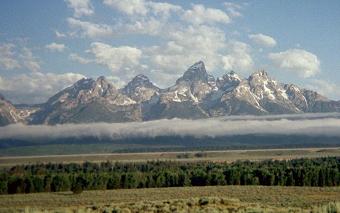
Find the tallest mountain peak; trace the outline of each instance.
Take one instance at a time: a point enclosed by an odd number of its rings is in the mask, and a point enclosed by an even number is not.
[[[199,61],[197,62],[191,66],[189,68],[179,80],[178,78],[178,81],[182,80],[187,81],[200,81],[207,82],[208,80],[209,75],[207,74],[204,63],[203,61]]]
[[[136,76],[132,79],[132,82],[150,82],[149,78],[143,74],[140,74]]]
[[[192,69],[203,69],[201,68],[205,69],[205,65],[203,61],[199,61],[197,62],[191,66],[190,66],[189,70]]]

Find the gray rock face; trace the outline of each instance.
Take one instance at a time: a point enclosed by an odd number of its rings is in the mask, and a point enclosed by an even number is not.
[[[305,96],[304,95],[304,90],[302,90],[298,87],[295,85],[291,84],[287,84],[283,86],[289,99],[300,111],[307,112],[309,107],[308,102]]]
[[[23,121],[15,107],[0,94],[0,126],[3,126],[14,123],[21,122]]]
[[[49,124],[68,123],[97,122],[117,122],[136,121],[141,119],[141,110],[139,105],[133,100],[125,95],[120,93],[116,88],[103,77],[99,77],[97,80],[89,79],[81,79],[72,86],[63,90],[52,97],[43,105],[42,109],[33,115],[32,123],[36,124],[39,123]]]
[[[73,85],[61,91],[52,97],[45,103],[41,105],[35,113],[24,116],[20,116],[14,106],[2,98],[0,100],[0,125],[19,122],[25,119],[28,123],[37,124],[77,123],[100,122],[116,122],[139,121],[169,118],[178,118],[193,119],[232,115],[258,115],[315,112],[340,112],[340,102],[330,100],[316,92],[300,88],[292,84],[282,84],[270,78],[265,71],[255,72],[247,78],[242,78],[232,71],[216,79],[207,73],[203,62],[199,61],[193,65],[169,88],[161,89],[156,86],[144,75],[138,75],[134,78],[122,89],[117,89],[103,77],[96,79],[81,79]]]
[[[150,100],[152,96],[157,95],[159,94],[160,90],[159,88],[152,83],[149,79],[149,78],[144,75],[140,74],[141,75],[138,75],[129,82],[121,91],[124,95],[128,96],[132,99],[138,103],[141,103]]]
[[[190,82],[201,81],[207,83],[209,78],[209,76],[207,72],[206,71],[203,61],[199,61],[194,64],[184,73],[182,77],[178,79],[176,83],[178,83],[181,81],[192,81]]]
[[[165,118],[184,118],[191,119],[204,118],[209,117],[209,114],[204,110],[200,104],[206,96],[210,94],[216,87],[215,83],[215,79],[206,72],[205,66],[203,62],[199,61],[193,65],[177,80],[175,85],[168,88],[164,90],[156,97],[154,97],[149,101],[143,105],[143,115],[144,120],[149,120]]]
[[[227,91],[232,89],[239,85],[241,81],[241,78],[233,71],[232,71],[227,74],[223,75],[222,77],[217,79],[217,82],[216,82],[219,89],[223,91]]]

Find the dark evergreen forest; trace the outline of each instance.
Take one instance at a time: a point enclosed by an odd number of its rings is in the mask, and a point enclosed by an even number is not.
[[[241,185],[292,186],[313,186],[317,187],[332,186],[340,186],[340,158],[328,157],[329,158],[307,159],[298,159],[286,161],[263,161],[259,162],[241,161],[230,163],[208,162],[165,162],[159,161],[155,162],[133,163],[113,163],[109,162],[97,163],[86,162],[82,164],[68,163],[70,164],[50,164],[20,165],[9,168],[2,169],[0,173],[0,194],[7,194],[45,192],[72,191],[79,194],[82,190],[97,190],[129,188],[170,187],[193,186],[222,185]]]

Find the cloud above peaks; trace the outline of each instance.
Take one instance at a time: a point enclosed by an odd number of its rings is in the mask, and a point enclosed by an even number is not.
[[[223,68],[228,71],[232,70],[236,70],[236,71],[244,74],[253,69],[254,63],[250,53],[251,49],[249,45],[243,42],[237,41],[229,41],[227,49],[229,50],[228,54],[222,56]]]
[[[138,65],[142,55],[142,51],[138,48],[127,46],[121,46],[115,47],[104,43],[98,42],[93,42],[89,51],[91,53],[95,56],[95,62],[98,64],[103,65],[107,67],[114,73],[116,73],[120,71],[125,72],[135,72],[131,69]]]
[[[219,28],[204,25],[196,26],[189,25],[191,26],[180,28],[168,32],[163,36],[168,42],[160,45],[147,48],[143,51],[149,61],[150,66],[157,71],[154,75],[159,75],[160,73],[173,76],[173,80],[184,73],[183,72],[196,61],[203,60],[205,63],[208,71],[211,72],[217,68],[221,62],[220,52],[225,50],[226,44],[225,46],[226,40],[225,35]],[[169,80],[164,82],[169,83]]]
[[[6,78],[0,78],[0,93],[4,94],[10,100],[15,103],[41,103],[45,102],[49,98],[57,92],[72,84],[78,80],[85,77],[83,75],[75,73],[66,73],[62,74],[48,73],[34,72],[29,74],[22,74],[17,76]]]
[[[317,74],[320,70],[320,62],[317,56],[312,53],[302,49],[288,49],[288,50],[281,52],[275,53],[271,53],[268,55],[269,59],[273,62],[273,64],[279,68],[298,74],[301,77],[306,78],[311,77]]]
[[[340,95],[340,85],[331,81],[327,80],[319,79],[310,79],[308,83],[306,84],[306,88],[308,88],[318,92],[319,93],[329,98],[335,99],[339,99]]]
[[[259,34],[250,34],[249,37],[251,40],[253,42],[258,45],[265,47],[272,47],[276,46],[277,43],[275,39],[267,35],[261,34],[261,33]]]

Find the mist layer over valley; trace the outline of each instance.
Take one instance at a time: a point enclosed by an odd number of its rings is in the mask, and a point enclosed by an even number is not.
[[[207,137],[212,137],[253,134],[280,134],[291,135],[336,136],[340,136],[340,113],[313,114],[291,115],[269,116],[234,116],[219,118],[194,120],[176,119],[167,119],[144,122],[110,123],[69,124],[62,124],[53,126],[47,125],[30,125],[16,124],[3,127],[0,128],[0,139],[30,139],[49,138],[53,139],[62,138],[69,138],[94,137],[99,139],[104,138],[109,138],[113,140],[136,137],[180,136]]]
[[[340,113],[314,113],[312,114],[305,114],[262,116],[232,116],[216,118],[192,120],[178,119],[167,119],[143,122],[109,123],[70,124],[48,125],[31,125],[15,124],[6,126],[0,128],[0,152],[7,153],[4,150],[16,148],[42,146],[46,148],[51,145],[55,146],[57,145],[68,146],[72,145],[79,146],[93,145],[98,146],[110,146],[110,152],[125,151],[181,150],[202,148],[206,149],[227,148],[274,148],[297,147],[311,147],[336,146],[340,145]]]

